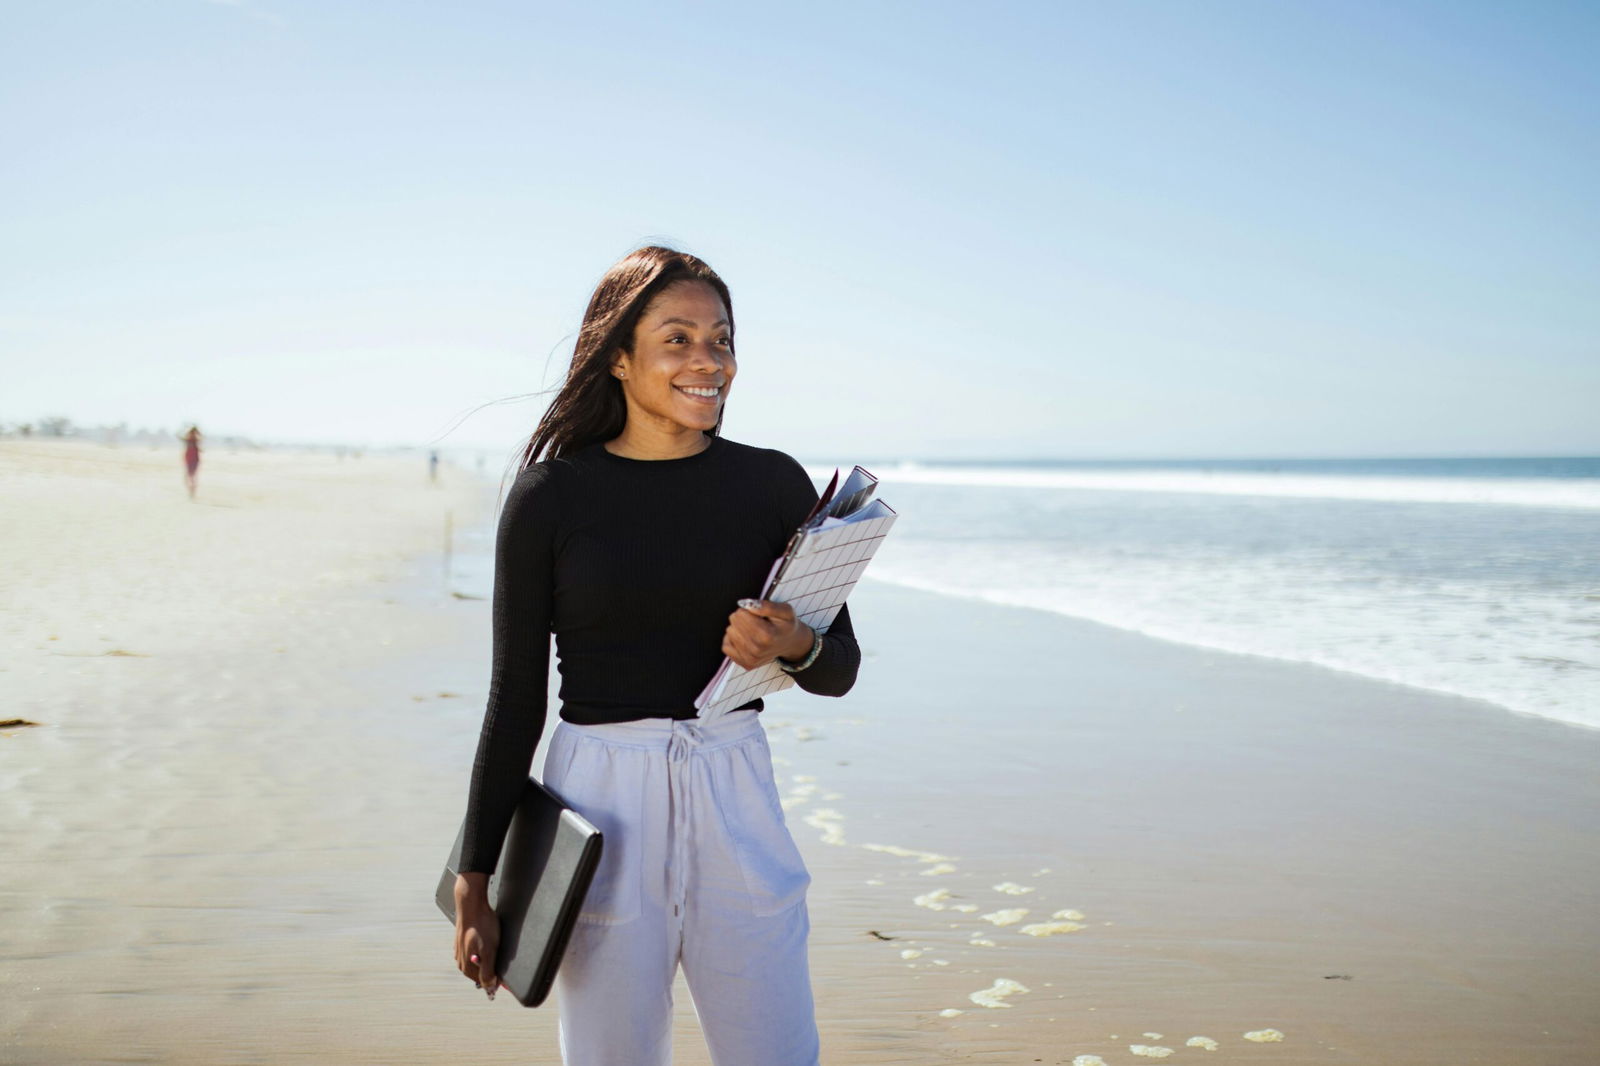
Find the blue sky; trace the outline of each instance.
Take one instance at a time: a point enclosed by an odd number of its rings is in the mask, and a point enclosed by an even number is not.
[[[610,263],[638,243],[662,238],[708,258],[733,288],[741,364],[725,422],[728,436],[810,457],[1230,457],[1600,453],[1600,6],[1556,3],[703,4],[347,3],[336,0],[40,0],[8,5],[0,38],[0,113],[10,151],[0,174],[0,423],[50,415],[296,440],[423,444],[487,401],[447,442],[507,450],[530,430],[563,367],[589,290]]]

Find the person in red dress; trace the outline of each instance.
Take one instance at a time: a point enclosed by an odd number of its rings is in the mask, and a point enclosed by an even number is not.
[[[184,460],[185,470],[185,483],[189,496],[193,500],[197,487],[197,475],[200,459],[200,443],[202,436],[196,425],[191,425],[188,431],[178,437],[185,442]]]

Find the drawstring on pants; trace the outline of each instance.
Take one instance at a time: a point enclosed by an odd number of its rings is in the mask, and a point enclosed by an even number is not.
[[[681,921],[687,898],[686,872],[689,864],[686,849],[692,837],[692,809],[688,801],[691,791],[691,758],[706,739],[702,730],[694,721],[676,719],[673,723],[667,750],[669,769],[669,793],[671,812],[671,839],[673,880],[672,893],[673,915]]]

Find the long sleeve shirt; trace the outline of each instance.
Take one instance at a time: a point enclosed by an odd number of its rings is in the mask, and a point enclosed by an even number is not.
[[[565,458],[533,464],[519,474],[508,493],[498,526],[492,623],[493,645],[490,689],[469,791],[461,871],[492,872],[545,723],[551,634],[556,638],[562,719],[583,725],[656,717],[687,719],[698,715],[692,702],[722,662],[721,640],[739,598],[759,595],[768,571],[818,497],[802,466],[786,454],[712,437],[709,446],[690,457],[654,461],[627,459],[594,444]],[[861,656],[846,605],[829,628],[816,661],[793,676],[800,688],[819,695],[842,696],[854,683]],[[760,711],[759,698],[744,706]]]

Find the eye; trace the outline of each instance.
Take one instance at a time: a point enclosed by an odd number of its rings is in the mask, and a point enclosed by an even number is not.
[[[686,343],[688,339],[684,334],[674,334],[667,338],[667,343]]]
[[[717,343],[730,347],[732,343],[731,336],[724,336],[718,339]]]

